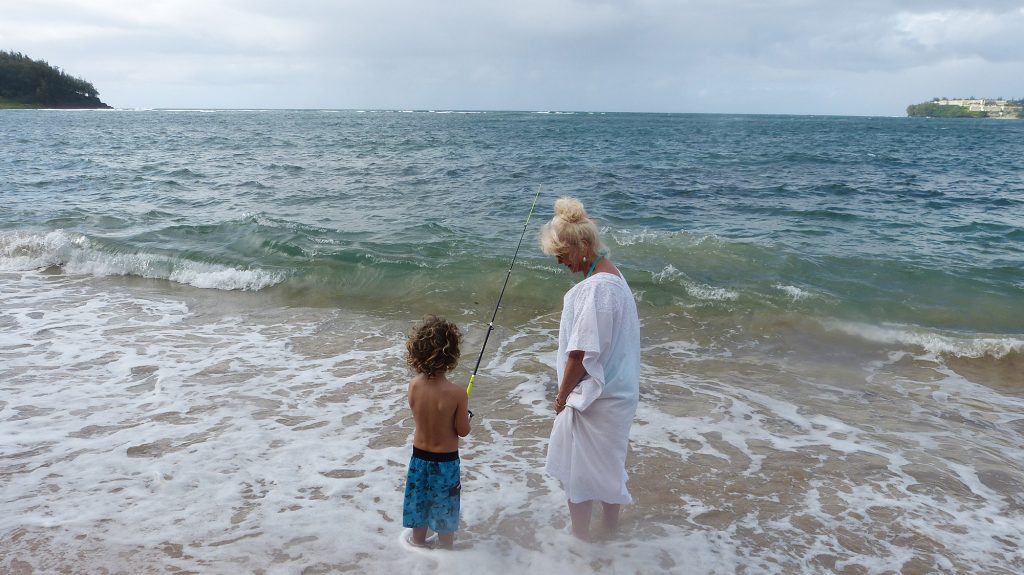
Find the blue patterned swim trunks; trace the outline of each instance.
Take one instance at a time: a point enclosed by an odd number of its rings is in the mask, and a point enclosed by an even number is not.
[[[408,470],[403,509],[403,527],[414,528],[428,527],[436,533],[443,534],[453,533],[458,529],[459,521],[461,485],[460,478],[460,461],[457,451],[449,453],[435,453],[419,449],[414,447]]]

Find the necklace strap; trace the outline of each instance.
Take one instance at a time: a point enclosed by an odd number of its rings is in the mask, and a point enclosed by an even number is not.
[[[589,278],[595,269],[598,263],[604,256],[602,254],[595,258],[592,264],[586,274],[584,279]]]

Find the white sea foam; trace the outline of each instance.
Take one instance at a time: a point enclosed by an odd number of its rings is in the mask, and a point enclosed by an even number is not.
[[[1002,358],[1011,353],[1024,353],[1024,339],[1012,336],[966,337],[942,333],[918,327],[896,324],[886,324],[878,325],[831,320],[823,322],[825,327],[878,343],[922,348],[927,354],[938,355],[946,354],[966,358],[979,358],[989,356],[997,359]]]
[[[774,287],[779,290],[782,291],[795,301],[799,301],[807,299],[813,296],[812,293],[801,289],[795,286],[785,285],[775,285]]]
[[[657,232],[646,230],[635,232],[622,231],[618,232],[611,232],[610,235],[614,242],[619,246],[630,246],[647,243],[656,243],[667,234],[663,232]]]
[[[691,282],[684,282],[683,285],[689,295],[699,300],[714,301],[736,301],[739,297],[738,292],[725,288],[712,286]]]
[[[652,280],[655,284],[670,282],[680,284],[692,298],[704,301],[736,301],[739,297],[739,293],[730,289],[703,284],[689,280],[686,275],[669,263],[659,272],[652,274]]]
[[[981,574],[1020,565],[1008,543],[1024,537],[1013,487],[1024,441],[1014,426],[1024,402],[972,384],[946,369],[921,382],[884,379],[885,370],[900,359],[871,367],[875,376],[845,386],[788,371],[773,377],[766,362],[740,357],[723,366],[684,338],[645,343],[641,395],[627,466],[636,503],[623,511],[623,535],[591,546],[568,536],[563,491],[542,471],[551,419],[557,314],[547,314],[517,329],[496,328],[472,396],[473,432],[463,442],[462,524],[457,553],[408,553],[400,548],[402,492],[412,424],[405,399],[404,323],[313,309],[247,307],[236,312],[218,302],[235,295],[199,290],[160,295],[152,291],[102,290],[90,276],[49,276],[30,272],[0,274],[0,467],[8,496],[0,499],[1,570],[20,560],[37,572],[179,570],[205,572],[521,572],[734,573],[740,570],[810,574],[822,573],[822,556],[857,572],[899,572],[909,560],[923,561],[935,571]],[[467,321],[465,358],[482,337],[484,326]],[[988,460],[1004,475],[985,475]]]
[[[95,247],[90,239],[83,235],[57,230],[43,234],[19,232],[0,234],[0,271],[25,271],[61,267],[66,274],[101,276],[135,276],[153,279],[164,279],[201,288],[228,290],[256,291],[279,283],[285,279],[281,273],[264,270],[244,270],[216,264],[197,262],[150,253],[123,253],[104,251]]]
[[[0,271],[26,271],[46,268],[57,265],[68,259],[73,249],[87,243],[86,237],[76,234],[70,234],[62,230],[45,233],[10,232],[0,233]]]
[[[685,341],[666,341],[649,345],[643,348],[643,353],[652,352],[657,352],[666,353],[674,357],[685,357],[698,359],[703,348],[696,343]]]
[[[1018,537],[1019,527],[1011,525],[1019,500],[1007,501],[1007,491],[996,492],[965,454],[997,444],[1002,461],[1008,450],[1020,454],[1020,447],[1010,445],[1020,436],[1007,427],[994,436],[970,440],[955,427],[943,427],[941,422],[951,408],[973,421],[972,397],[983,396],[1000,423],[1008,424],[1018,417],[1024,401],[1007,399],[946,370],[947,379],[933,383],[944,388],[941,407],[933,414],[929,406],[919,406],[916,416],[896,409],[891,417],[927,421],[932,433],[899,433],[897,424],[884,426],[858,424],[843,420],[850,414],[839,405],[834,414],[808,412],[807,401],[799,403],[726,383],[693,379],[650,368],[644,377],[648,385],[683,385],[694,392],[689,402],[693,416],[673,417],[658,409],[663,400],[641,403],[632,441],[640,446],[675,451],[682,460],[703,456],[712,471],[693,480],[714,482],[695,492],[704,494],[705,502],[690,504],[690,517],[733,515],[727,531],[756,533],[770,540],[787,540],[812,563],[819,557],[835,557],[838,563],[867,572],[898,572],[911,560],[941,566],[940,572],[984,573],[982,564],[1019,565],[1022,561],[1014,546],[1004,543]],[[866,535],[859,542],[844,538],[843,533],[861,533],[878,528],[894,534],[916,533],[938,543],[940,549],[955,550],[956,564],[945,554],[907,547],[895,537]],[[786,504],[787,489],[770,488],[763,503],[750,503],[764,497],[764,481],[793,482],[794,491],[804,493],[804,500]],[[810,382],[795,398],[844,392]],[[770,558],[764,572],[799,572],[794,567],[783,568]],[[791,469],[768,463],[792,456],[799,464]],[[810,517],[817,526],[812,532],[800,525]],[[752,508],[748,515],[730,510],[735,506]],[[967,500],[957,499],[957,485],[962,485]],[[892,381],[877,380],[877,386],[892,389]],[[727,497],[731,491],[745,489],[739,499]],[[765,558],[754,551],[747,565]],[[884,519],[869,529],[874,513]],[[1019,476],[1019,469],[1007,472],[1007,477]],[[871,551],[850,553],[856,547]],[[845,392],[851,399],[860,394]],[[961,502],[951,506],[951,497]]]
[[[281,282],[283,278],[280,274],[268,272],[261,270],[241,270],[198,264],[192,264],[181,269],[176,269],[166,279],[200,288],[227,290],[257,291]]]
[[[707,242],[716,242],[720,241],[718,237],[712,234],[703,234],[699,235],[676,231],[652,230],[644,229],[636,231],[626,230],[613,230],[609,228],[602,228],[602,233],[611,238],[616,245],[625,247],[646,244],[660,245],[666,242],[680,242],[687,246],[699,246]]]
[[[371,574],[443,569],[457,573],[515,571],[576,572],[598,560],[647,572],[666,561],[685,564],[687,551],[707,550],[706,534],[690,533],[680,548],[680,530],[604,547],[577,543],[563,531],[565,508],[558,488],[539,471],[545,440],[516,432],[522,422],[483,409],[463,447],[463,522],[459,554],[409,555],[396,547],[411,426],[405,395],[404,341],[400,325],[381,330],[369,322],[292,310],[284,326],[276,312],[237,315],[194,311],[177,300],[93,292],[86,281],[67,278],[54,281],[30,275],[4,278],[4,315],[15,323],[0,336],[0,352],[4,356],[0,418],[7,492],[0,517],[0,534],[21,533],[15,540],[6,539],[4,554],[40,572],[167,569],[215,572],[297,572],[319,565]],[[491,366],[496,373],[513,373],[548,341],[519,347],[512,338],[498,347],[516,351]],[[327,349],[310,355],[311,340],[332,342]],[[707,562],[719,560],[704,551]]]
[[[659,272],[652,274],[652,280],[655,283],[663,283],[669,281],[673,281],[683,277],[685,275],[671,264],[668,264]]]

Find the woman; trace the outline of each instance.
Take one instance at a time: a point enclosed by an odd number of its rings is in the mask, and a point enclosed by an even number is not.
[[[625,462],[629,431],[639,399],[640,346],[639,323],[636,305],[629,287],[600,241],[596,224],[587,215],[582,203],[574,198],[561,198],[555,202],[555,216],[540,230],[543,253],[554,256],[573,273],[584,273],[584,279],[565,294],[560,324],[556,369],[559,383],[555,403],[556,416],[549,443],[546,472],[561,481],[567,495],[573,534],[580,539],[589,540],[592,501],[601,501],[606,530],[617,529],[620,505],[633,502],[626,485]]]

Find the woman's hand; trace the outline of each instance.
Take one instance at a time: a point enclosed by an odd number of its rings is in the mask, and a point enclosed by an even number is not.
[[[556,395],[555,402],[555,411],[557,415],[566,408],[566,400],[560,400]]]
[[[563,380],[559,386],[555,401],[555,409],[556,415],[565,409],[567,400],[569,395],[577,386],[587,374],[587,372],[583,364],[585,353],[580,350],[572,350],[567,355],[566,366],[564,371]]]

